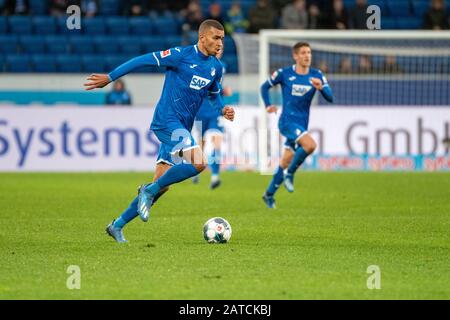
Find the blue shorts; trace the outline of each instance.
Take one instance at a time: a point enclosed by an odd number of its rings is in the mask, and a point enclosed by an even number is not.
[[[156,163],[165,163],[171,165],[179,164],[182,160],[182,152],[198,147],[197,143],[189,131],[185,127],[180,124],[175,124],[162,129],[152,130],[161,143]]]
[[[294,152],[297,148],[298,144],[297,142],[299,138],[308,133],[307,128],[304,128],[304,126],[294,122],[290,122],[292,123],[287,123],[279,124],[279,128],[280,132],[286,139],[284,146],[285,148],[292,149]]]
[[[224,128],[222,122],[224,117],[220,116],[212,116],[210,117],[205,117],[197,118],[195,122],[201,133],[202,138],[205,136],[206,132],[213,132],[222,134],[224,132]]]

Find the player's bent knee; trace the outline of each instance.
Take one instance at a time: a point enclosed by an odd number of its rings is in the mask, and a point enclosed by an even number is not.
[[[193,165],[195,168],[199,173],[206,169],[207,165],[203,163],[199,163],[201,164],[193,164]]]
[[[317,144],[313,141],[307,145],[305,149],[305,150],[308,154],[312,154],[315,150],[317,148]]]
[[[280,167],[283,169],[286,169],[289,165],[292,160],[292,157],[288,159],[281,159],[280,163]]]
[[[309,141],[304,141],[301,145],[304,150],[307,154],[312,154],[315,150],[317,146],[317,145],[314,140],[307,140]]]

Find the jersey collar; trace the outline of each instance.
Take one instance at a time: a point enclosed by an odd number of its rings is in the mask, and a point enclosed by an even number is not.
[[[203,54],[198,48],[197,43],[196,45],[195,43],[194,48],[199,57],[203,59],[207,59],[210,57],[208,56]]]
[[[310,67],[307,74],[298,74],[296,71],[296,64],[293,64],[292,67],[293,72],[297,75],[302,76],[310,74],[311,70],[311,69]]]

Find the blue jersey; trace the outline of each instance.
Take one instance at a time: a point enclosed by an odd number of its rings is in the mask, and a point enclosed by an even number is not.
[[[266,106],[271,104],[269,100],[268,93],[269,88],[279,84],[281,85],[282,93],[283,107],[279,122],[281,126],[292,122],[300,124],[306,131],[308,127],[310,107],[313,98],[316,92],[315,88],[311,83],[311,78],[320,78],[323,84],[323,89],[321,92],[325,99],[331,102],[333,99],[327,80],[320,70],[311,68],[309,69],[309,73],[304,75],[298,74],[295,70],[295,65],[274,71],[267,81],[262,87],[262,93]]]
[[[161,97],[157,105],[151,127],[152,129],[156,129],[164,127],[170,122],[178,120],[186,129],[191,130],[196,115],[201,105],[210,91],[214,94],[220,94],[221,88],[220,84],[222,77],[222,65],[216,57],[212,56],[206,56],[198,50],[197,45],[187,47],[171,49],[157,53],[153,53],[154,58],[159,61],[158,65],[167,67],[166,77]]]
[[[162,51],[150,53],[130,60],[118,67],[109,74],[110,79],[114,80],[139,67],[146,66],[158,66],[167,68],[162,94],[156,106],[152,123],[150,129],[156,130],[182,126],[190,131],[192,128],[195,117],[204,99],[210,94],[216,94],[220,102],[222,101],[220,97],[222,72],[222,66],[219,60],[214,56],[206,56],[197,48],[197,44],[185,47],[177,47]],[[224,106],[219,103],[216,107],[221,109]]]
[[[204,100],[196,116],[196,120],[204,120],[212,118],[215,118],[219,116],[222,116],[222,113],[218,109],[214,107],[209,99],[204,99]],[[226,70],[224,65],[222,61],[222,76],[225,75]]]

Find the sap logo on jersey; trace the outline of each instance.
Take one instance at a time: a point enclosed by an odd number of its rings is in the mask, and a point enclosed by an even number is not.
[[[298,85],[294,84],[292,87],[292,93],[290,93],[294,96],[303,96],[313,88],[310,86],[302,85]]]
[[[208,85],[211,81],[212,80],[207,79],[194,75],[193,76],[190,83],[190,88],[197,90],[200,90]]]

